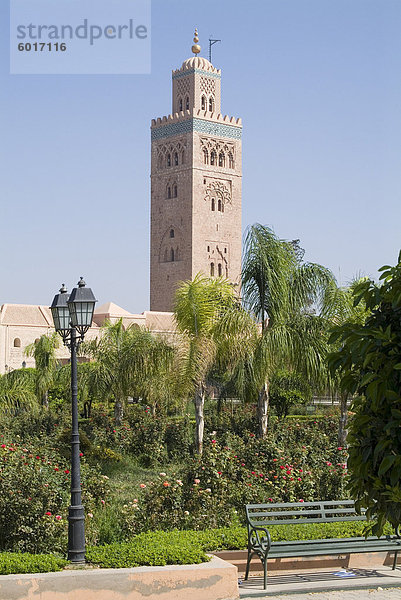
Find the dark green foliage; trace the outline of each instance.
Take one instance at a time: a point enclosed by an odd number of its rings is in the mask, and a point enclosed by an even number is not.
[[[381,287],[369,280],[362,281],[354,290],[355,305],[362,301],[372,312],[363,325],[349,324],[336,328],[330,341],[343,347],[330,357],[331,371],[340,370],[342,390],[355,397],[352,408],[355,413],[348,436],[350,477],[349,482],[350,495],[358,501],[358,506],[368,508],[368,515],[378,520],[373,532],[380,534],[387,519],[395,528],[401,521],[401,306],[401,253],[398,264],[393,268],[388,266],[382,267]]]
[[[61,558],[52,555],[46,554],[12,553],[4,552],[6,553],[0,553],[0,575],[31,573],[40,573],[61,571],[67,563],[67,561]]]
[[[295,405],[304,405],[311,397],[311,388],[302,376],[296,373],[285,370],[280,370],[273,375],[270,387],[270,403],[275,409],[280,418],[287,416],[291,407]]]

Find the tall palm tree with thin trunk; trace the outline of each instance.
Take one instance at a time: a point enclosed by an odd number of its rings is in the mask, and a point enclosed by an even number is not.
[[[34,357],[36,370],[35,377],[35,389],[39,401],[47,410],[49,406],[48,393],[54,381],[58,362],[56,356],[56,351],[59,347],[60,343],[60,339],[58,334],[55,332],[48,335],[43,335],[36,341],[25,348],[25,355]]]
[[[330,271],[318,264],[301,262],[300,255],[294,243],[279,239],[271,229],[256,223],[248,229],[245,241],[242,278],[242,292],[245,305],[261,324],[261,334],[255,348],[254,352],[240,368],[245,374],[243,392],[256,394],[257,389],[258,408],[259,436],[266,437],[268,428],[269,394],[269,381],[273,372],[284,366],[304,375],[311,384],[321,384],[326,372],[324,367],[327,348],[324,332],[325,322],[320,316],[325,298],[325,291],[328,286],[335,285],[335,279]]]
[[[213,279],[199,274],[192,280],[183,282],[177,290],[175,301],[175,317],[181,336],[181,345],[178,351],[180,355],[179,367],[177,374],[181,383],[182,393],[193,398],[195,411],[196,429],[195,440],[197,453],[202,454],[204,426],[204,409],[207,392],[207,380],[213,366],[217,365],[229,370],[233,369],[256,334],[256,327],[254,322],[241,306],[232,284],[228,280],[221,278]]]

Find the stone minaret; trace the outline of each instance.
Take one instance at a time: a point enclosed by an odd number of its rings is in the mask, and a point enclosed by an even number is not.
[[[184,61],[181,67],[172,73],[172,115],[152,120],[151,131],[152,146],[151,165],[151,238],[150,311],[172,311],[175,290],[180,281],[191,279],[199,272],[214,277],[224,276],[239,285],[241,268],[241,187],[242,169],[241,144],[242,124],[241,119],[221,115],[221,71],[217,69],[206,59],[198,56],[200,49],[196,30],[192,51],[195,56]]]

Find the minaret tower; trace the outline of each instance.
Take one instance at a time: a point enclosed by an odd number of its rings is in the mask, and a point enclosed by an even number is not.
[[[241,187],[242,169],[241,144],[242,124],[241,119],[221,115],[221,71],[217,69],[207,60],[199,56],[200,49],[197,30],[195,30],[193,57],[185,60],[181,67],[172,73],[172,115],[152,120],[151,131],[152,146],[151,165],[151,244],[150,311],[172,311],[176,287],[181,281],[191,279],[199,272],[212,277],[225,277],[236,283],[240,282],[241,262]]]

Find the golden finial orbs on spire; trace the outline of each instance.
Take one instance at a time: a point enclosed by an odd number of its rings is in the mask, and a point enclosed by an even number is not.
[[[201,49],[201,46],[198,44],[199,40],[198,35],[198,31],[199,30],[195,29],[195,34],[193,40],[195,43],[192,47],[192,52],[193,52],[195,56],[200,53]]]

